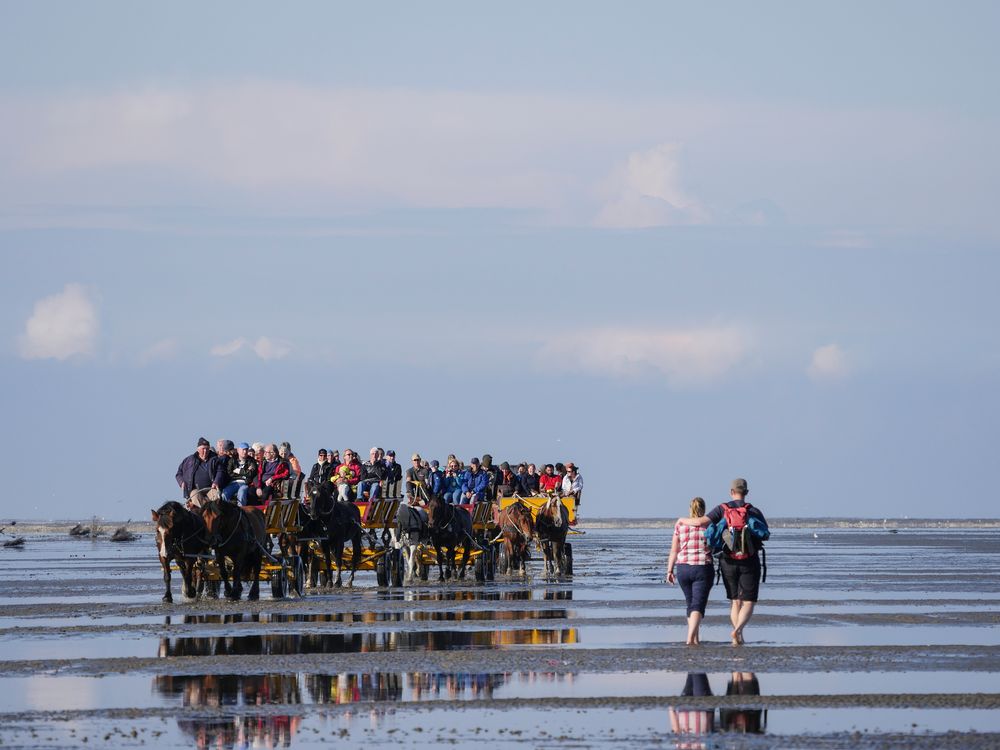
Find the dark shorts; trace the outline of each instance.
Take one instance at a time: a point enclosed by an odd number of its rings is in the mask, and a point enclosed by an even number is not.
[[[724,583],[728,599],[756,602],[758,598],[758,591],[761,574],[760,558],[756,556],[743,560],[731,560],[724,556],[720,563],[722,579]]]
[[[713,564],[697,565],[679,564],[675,566],[676,579],[685,596],[688,615],[696,611],[704,615],[710,590],[713,584],[714,574]]]

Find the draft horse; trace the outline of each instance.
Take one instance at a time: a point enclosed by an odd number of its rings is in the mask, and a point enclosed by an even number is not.
[[[393,545],[405,550],[407,562],[404,579],[411,582],[418,574],[418,552],[420,543],[428,540],[428,517],[426,511],[419,507],[406,503],[400,503],[397,513],[394,526],[391,530],[391,536]]]
[[[242,508],[226,501],[213,500],[203,504],[203,515],[211,546],[215,549],[216,560],[223,583],[226,598],[237,601],[242,597],[242,579],[252,581],[247,599],[256,601],[259,597],[259,577],[262,564],[262,557],[270,541],[266,531],[263,514],[259,509],[248,507]],[[232,562],[232,584],[224,560],[228,557]]]
[[[196,567],[198,563],[196,555],[208,553],[208,534],[204,521],[199,514],[189,510],[180,503],[175,501],[165,502],[158,510],[151,510],[151,518],[156,525],[155,536],[166,591],[162,598],[163,603],[172,603],[170,560],[175,561],[182,575],[184,596],[193,599],[197,594],[195,582]]]
[[[522,577],[527,577],[526,562],[530,557],[530,544],[535,534],[535,526],[530,509],[522,502],[518,500],[500,511],[497,520],[501,533],[501,542],[503,546],[507,563],[505,572],[514,574],[515,570]]]
[[[323,482],[310,488],[309,514],[314,519],[319,519],[326,527],[327,540],[321,546],[328,571],[336,567],[337,575],[332,584],[336,587],[341,587],[344,549],[347,542],[351,542],[352,550],[348,587],[353,586],[356,571],[361,558],[363,529],[359,510],[353,502],[337,500],[337,488],[332,482]],[[330,580],[328,575],[327,579],[328,585]]]
[[[536,515],[535,524],[536,533],[543,550],[546,574],[565,574],[567,570],[565,547],[565,542],[569,527],[569,512],[558,495],[553,494],[545,504],[540,507]]]
[[[465,509],[453,504],[445,503],[443,499],[434,495],[426,505],[429,533],[434,546],[439,568],[439,581],[445,581],[447,576],[464,579],[466,567],[470,556],[470,546],[472,542],[472,522],[470,514]],[[456,560],[457,548],[461,543],[463,551],[461,567],[456,571]],[[448,551],[447,556],[442,556],[441,547],[446,547]]]

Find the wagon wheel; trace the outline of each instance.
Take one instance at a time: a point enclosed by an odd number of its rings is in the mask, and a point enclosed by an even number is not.
[[[562,573],[569,576],[573,575],[573,562],[572,543],[565,543],[563,549]]]
[[[388,587],[388,575],[386,555],[382,555],[376,560],[375,567],[377,585],[380,587]]]
[[[305,579],[306,575],[305,566],[300,556],[295,556],[291,558],[292,564],[288,571],[292,574],[292,579],[290,587],[292,592],[299,597],[304,597]]]
[[[389,569],[389,578],[393,587],[402,587],[404,576],[402,550],[391,549],[387,554],[389,558],[387,565]]]
[[[282,560],[281,567],[270,571],[270,578],[272,594],[272,599],[282,599],[286,597],[288,590],[288,577],[287,566]]]

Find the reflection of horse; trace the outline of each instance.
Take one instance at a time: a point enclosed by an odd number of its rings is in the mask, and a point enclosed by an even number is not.
[[[506,552],[507,570],[502,572],[514,572],[516,569],[523,578],[527,575],[525,562],[529,557],[529,545],[534,536],[535,530],[530,509],[519,500],[501,510],[498,516],[498,524],[501,530],[502,543]]]
[[[465,509],[445,502],[439,497],[433,496],[427,504],[428,527],[435,551],[439,567],[439,580],[444,582],[446,575],[464,579],[466,566],[470,556],[470,545],[472,541],[472,526],[471,517]],[[456,554],[459,543],[463,546],[463,554],[461,566],[456,575]],[[447,561],[442,555],[441,547],[448,547]]]
[[[428,538],[428,515],[423,509],[407,503],[401,503],[397,511],[395,526],[391,530],[392,544],[403,549],[406,561],[405,581],[412,581],[418,573],[418,551],[420,543]]]
[[[207,552],[208,548],[206,527],[201,516],[187,509],[176,501],[165,502],[158,510],[151,510],[152,519],[156,526],[155,536],[166,590],[161,601],[172,604],[170,560],[175,561],[182,575],[184,597],[194,598],[197,592],[195,586],[194,575],[197,562],[195,555]]]
[[[557,495],[553,494],[546,503],[538,509],[535,522],[536,533],[543,549],[546,573],[566,573],[565,541],[569,527],[568,520],[568,510]]]
[[[335,497],[336,487],[330,482],[323,482],[310,489],[310,512],[313,517],[321,519],[326,526],[328,540],[324,552],[328,570],[330,570],[331,557],[337,573],[333,586],[342,587],[342,572],[344,548],[347,541],[351,541],[352,549],[351,567],[348,586],[352,586],[362,551],[362,529],[360,512],[355,504],[351,502],[338,501]]]
[[[262,553],[270,540],[266,533],[263,515],[257,508],[242,508],[226,501],[210,501],[203,505],[203,517],[210,537],[210,541],[216,553],[216,560],[223,583],[226,597],[232,600],[240,600],[242,593],[241,579],[246,578],[252,581],[247,599],[254,600],[259,599],[259,578],[262,562]],[[225,560],[227,556],[232,562],[233,581],[231,586]]]

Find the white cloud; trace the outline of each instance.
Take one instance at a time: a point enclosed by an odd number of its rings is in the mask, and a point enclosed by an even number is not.
[[[709,220],[709,212],[695,199],[687,194],[680,186],[679,144],[665,143],[644,152],[630,153],[626,164],[611,178],[609,190],[612,196],[599,212],[594,222],[599,226],[625,228],[637,228],[686,224],[703,224]]]
[[[247,343],[245,338],[238,338],[229,342],[216,345],[210,349],[210,355],[218,357],[228,357],[233,355],[240,351]]]
[[[172,338],[168,338],[159,341],[153,344],[140,353],[138,360],[140,364],[144,365],[160,361],[165,361],[173,359],[177,356],[179,348],[177,340]]]
[[[253,350],[258,357],[264,360],[281,359],[288,355],[292,351],[292,347],[288,342],[262,337],[257,340],[253,346]]]
[[[743,362],[749,350],[749,337],[738,329],[722,327],[680,330],[604,327],[559,335],[543,343],[537,354],[537,361],[545,369],[560,371],[579,372],[619,378],[646,377],[663,377],[672,385],[693,385],[718,379]]]
[[[850,373],[850,364],[847,355],[837,344],[829,344],[818,348],[814,351],[807,372],[810,377],[817,380],[833,380],[845,377]]]
[[[94,355],[99,329],[99,321],[96,307],[83,285],[70,282],[60,293],[41,299],[35,304],[32,316],[26,322],[25,331],[19,339],[19,350],[22,357],[28,359],[43,359],[48,358],[63,360],[75,356]]]

